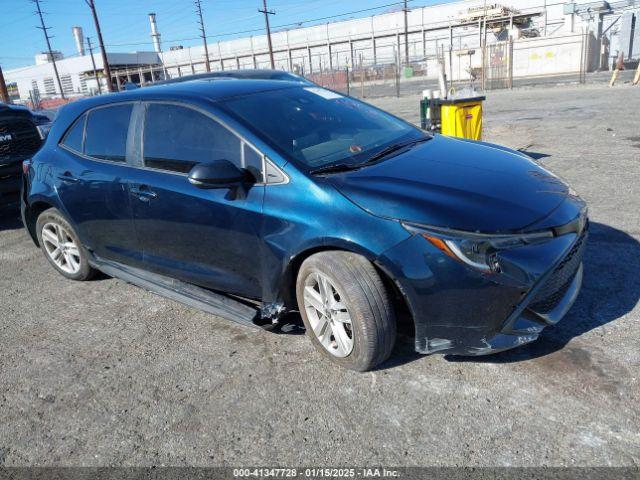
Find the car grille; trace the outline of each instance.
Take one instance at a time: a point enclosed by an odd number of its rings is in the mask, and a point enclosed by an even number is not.
[[[13,138],[8,141],[0,142],[0,161],[16,161],[24,159],[32,155],[40,148],[42,141],[36,128],[29,120],[17,119],[18,120],[4,121],[0,122],[0,136],[8,134]]]
[[[551,275],[536,293],[528,306],[529,309],[542,314],[545,314],[553,310],[560,302],[567,292],[580,266],[586,247],[588,232],[588,222],[587,222],[580,236],[569,252],[557,266]]]

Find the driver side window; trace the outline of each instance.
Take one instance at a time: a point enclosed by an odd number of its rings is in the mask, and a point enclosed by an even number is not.
[[[158,103],[149,103],[146,108],[143,139],[143,151],[144,165],[150,168],[187,174],[196,163],[210,163],[217,160],[228,160],[239,167],[243,167],[243,143],[236,135],[220,124],[209,117],[193,109],[177,105]]]

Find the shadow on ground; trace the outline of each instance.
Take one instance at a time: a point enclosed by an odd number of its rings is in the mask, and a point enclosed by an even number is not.
[[[9,204],[0,206],[0,231],[17,229],[22,227],[22,222],[20,218],[20,207],[18,203],[11,203]]]
[[[482,357],[467,357],[447,356],[447,360],[492,363],[507,363],[523,361],[547,355],[562,349],[573,339],[618,319],[634,309],[640,298],[640,243],[625,232],[600,223],[591,223],[587,250],[584,259],[585,275],[581,292],[573,307],[557,325],[545,329],[537,341],[509,351]]]
[[[519,150],[523,153],[535,160],[544,159],[542,158],[550,157],[550,155],[545,153],[535,152],[524,149],[523,150]]]

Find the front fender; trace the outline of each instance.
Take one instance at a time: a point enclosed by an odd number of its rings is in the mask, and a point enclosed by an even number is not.
[[[318,251],[334,249],[350,251],[362,255],[372,261],[382,252],[410,236],[399,222],[374,216],[365,211],[340,194],[334,187],[323,181],[313,182],[294,171],[288,171],[291,181],[288,185],[267,187],[264,208],[264,218],[261,232],[263,268],[263,302],[273,302],[287,296],[295,282],[297,269],[304,259]]]

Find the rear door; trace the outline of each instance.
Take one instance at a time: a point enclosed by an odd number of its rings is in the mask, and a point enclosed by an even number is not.
[[[99,107],[89,111],[79,118],[66,133],[60,145],[60,161],[56,164],[55,180],[59,197],[68,215],[77,228],[84,244],[99,258],[137,266],[141,265],[142,255],[133,223],[128,184],[132,168],[127,164],[129,131],[136,103],[124,103]]]
[[[136,177],[132,183],[132,203],[136,227],[143,249],[145,268],[195,284],[230,293],[257,298],[261,296],[261,245],[259,233],[261,228],[264,191],[263,156],[252,147],[206,112],[184,104],[151,102],[146,105],[142,138],[141,169],[136,170]],[[187,174],[195,164],[222,160],[228,160],[252,172],[257,182],[242,192],[225,189],[200,189],[189,183]]]

